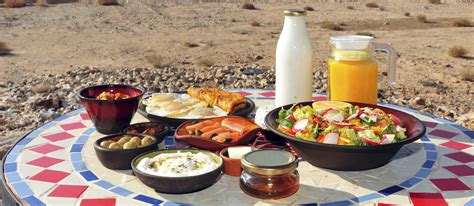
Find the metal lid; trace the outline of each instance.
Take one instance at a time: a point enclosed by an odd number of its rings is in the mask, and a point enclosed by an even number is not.
[[[285,16],[306,16],[307,14],[308,13],[304,10],[300,9],[289,9],[284,11]]]
[[[243,156],[241,160],[241,165],[244,170],[254,173],[262,175],[267,175],[269,176],[285,174],[293,172],[298,166],[298,161],[296,157],[291,153],[284,150],[276,149],[264,149],[250,152]]]

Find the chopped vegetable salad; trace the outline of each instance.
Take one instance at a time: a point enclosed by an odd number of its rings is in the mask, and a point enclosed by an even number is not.
[[[325,101],[321,102],[314,102],[312,106],[294,105],[289,109],[281,109],[278,114],[278,130],[284,133],[300,139],[322,143],[342,145],[355,145],[359,146],[368,145],[376,145],[394,143],[402,140],[406,138],[406,130],[401,124],[397,117],[391,114],[387,114],[383,111],[377,108],[363,107],[355,106],[348,103],[331,101]]]

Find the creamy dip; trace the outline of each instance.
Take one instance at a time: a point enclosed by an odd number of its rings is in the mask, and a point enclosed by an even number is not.
[[[212,157],[206,154],[200,153],[182,152],[178,151],[177,153],[166,153],[160,154],[152,158],[145,158],[140,161],[137,166],[137,169],[141,171],[152,175],[174,177],[193,176],[203,174],[211,171],[215,169],[219,166]]]

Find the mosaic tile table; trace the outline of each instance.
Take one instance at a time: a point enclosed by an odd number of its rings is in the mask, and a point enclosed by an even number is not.
[[[93,149],[93,142],[103,135],[96,132],[85,110],[77,110],[63,116],[35,130],[18,142],[6,155],[3,161],[4,200],[12,198],[21,204],[30,205],[78,205],[82,206],[143,205],[173,205],[186,204],[213,205],[257,205],[274,204],[347,205],[351,204],[378,205],[398,204],[403,205],[474,205],[473,193],[474,171],[474,149],[472,141],[474,132],[446,120],[416,111],[391,105],[385,105],[413,114],[422,120],[427,127],[426,135],[416,142],[405,146],[389,164],[376,169],[357,172],[345,172],[322,169],[312,166],[302,160],[299,167],[301,187],[296,194],[285,199],[266,201],[249,197],[240,190],[237,177],[223,175],[217,183],[206,189],[195,193],[180,195],[160,194],[144,185],[129,171],[115,171],[104,168],[98,160]],[[271,90],[236,90],[255,101],[257,105],[273,104],[274,94]],[[276,147],[265,141],[264,137],[258,137],[253,145],[259,148]],[[173,147],[177,145],[170,135],[159,147]],[[137,114],[133,121],[138,122],[147,121]],[[316,95],[314,100],[323,100],[326,96]]]

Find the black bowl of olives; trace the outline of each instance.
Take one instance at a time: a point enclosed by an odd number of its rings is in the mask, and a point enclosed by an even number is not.
[[[151,151],[157,149],[159,141],[153,136],[144,134],[113,134],[101,138],[95,141],[94,147],[96,154],[102,165],[109,169],[124,170],[131,169],[131,163],[134,158],[139,155],[143,153]]]

